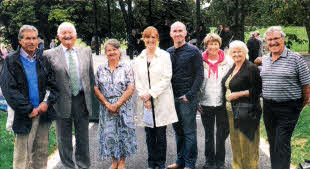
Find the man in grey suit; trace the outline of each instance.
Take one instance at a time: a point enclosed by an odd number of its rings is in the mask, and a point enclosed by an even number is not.
[[[94,77],[93,64],[91,50],[88,48],[84,48],[75,46],[77,35],[76,30],[73,24],[64,21],[58,28],[57,35],[61,43],[58,47],[48,50],[44,52],[51,62],[56,73],[56,83],[59,89],[60,94],[55,106],[58,118],[56,121],[56,132],[59,152],[62,163],[66,168],[71,169],[75,168],[75,165],[72,159],[72,154],[73,150],[72,143],[72,123],[74,124],[76,141],[75,161],[78,168],[90,168],[89,145],[89,135],[88,131],[89,117],[93,113],[92,106],[92,99],[94,84]]]

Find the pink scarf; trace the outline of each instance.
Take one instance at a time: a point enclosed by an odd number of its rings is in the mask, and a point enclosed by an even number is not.
[[[207,63],[209,66],[209,74],[208,78],[210,78],[211,70],[216,74],[216,78],[218,78],[218,64],[222,62],[224,59],[224,51],[220,50],[219,51],[218,53],[219,57],[216,63],[213,63],[209,62],[208,57],[208,51],[206,51],[202,54],[203,56],[203,61]]]

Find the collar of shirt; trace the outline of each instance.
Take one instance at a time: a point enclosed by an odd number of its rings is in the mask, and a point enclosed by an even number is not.
[[[161,51],[159,47],[157,47],[155,51],[155,58],[159,57],[161,55]],[[147,50],[146,49],[142,51],[141,54],[141,58],[145,58],[147,55]]]
[[[175,51],[182,51],[188,44],[189,43],[185,43],[185,44],[177,48],[174,47]]]
[[[116,69],[123,66],[123,64],[124,64],[122,60],[121,59],[116,67]],[[107,61],[104,66],[105,69],[110,71],[110,67],[109,66],[108,61]]]
[[[286,58],[288,55],[288,48],[285,46],[283,51],[279,59],[282,58]],[[272,60],[272,55],[270,51],[269,59]],[[277,58],[277,60],[278,60],[278,59]]]
[[[61,44],[61,45],[65,54],[66,53],[69,51],[68,48],[67,48]],[[76,48],[74,47],[71,49],[74,53],[76,50]]]
[[[28,55],[21,47],[20,50],[20,55],[24,58],[30,62],[34,62],[36,59],[36,53],[35,53],[33,58]]]

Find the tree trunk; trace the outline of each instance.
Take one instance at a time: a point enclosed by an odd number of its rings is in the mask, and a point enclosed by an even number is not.
[[[147,1],[150,3],[148,5],[149,9],[148,7],[149,15],[149,19],[148,17],[150,27],[153,23],[152,22],[152,0]]]
[[[245,18],[247,10],[246,1],[244,0],[234,0],[233,4],[234,6],[233,10],[232,8],[233,15],[232,22],[233,22],[231,28],[232,31],[234,36],[233,39],[238,40],[244,41],[244,32]]]
[[[109,38],[113,35],[112,34],[111,31],[112,33],[111,26],[111,15],[110,4],[110,0],[107,0],[107,4],[108,16],[108,36]]]
[[[124,20],[126,24],[127,33],[127,37],[128,39],[130,35],[132,30],[131,22],[132,14],[131,9],[132,9],[131,5],[132,7],[132,2],[131,0],[127,0],[128,8],[128,13],[126,12],[125,5],[123,1],[124,0],[120,0],[118,1],[121,8],[122,13]]]
[[[197,14],[196,13],[197,17],[197,25],[196,26],[197,30],[201,30],[199,29],[201,24],[201,20],[200,15],[201,15],[200,12],[200,0],[196,0],[196,6],[197,10],[196,8],[197,12],[196,10]],[[200,47],[201,42],[200,35],[202,32],[199,31],[197,35],[198,37],[197,36],[198,43],[197,41],[197,46]]]
[[[307,24],[306,22],[306,30],[308,38],[308,52],[310,55],[310,22],[309,20]]]

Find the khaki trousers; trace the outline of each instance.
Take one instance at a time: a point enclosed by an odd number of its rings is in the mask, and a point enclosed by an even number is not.
[[[259,143],[260,139],[259,126],[255,133],[254,140],[250,141],[252,140],[249,139],[242,133],[237,129],[234,128],[234,124],[233,113],[234,112],[227,110],[228,115],[230,132],[231,146],[233,157],[232,164],[232,168],[235,169],[258,169],[259,167],[258,163],[259,161]]]
[[[49,130],[51,123],[52,122],[46,122],[42,123],[41,124],[39,120],[40,116],[38,116],[34,118],[32,122],[32,126],[31,130],[29,134],[16,134],[15,137],[14,150],[13,169],[46,169],[47,167],[48,153],[48,142]]]

